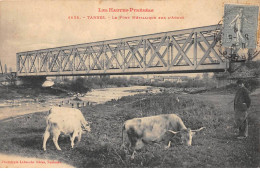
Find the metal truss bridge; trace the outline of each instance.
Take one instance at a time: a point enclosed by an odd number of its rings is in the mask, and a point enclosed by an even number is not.
[[[221,25],[214,25],[210,26],[200,27],[195,28],[173,31],[138,36],[88,43],[60,47],[44,49],[17,53],[17,77],[28,76],[62,76],[85,75],[114,75],[137,74],[182,73],[211,72],[224,71],[229,67],[229,61],[219,53],[218,48],[221,37]]]

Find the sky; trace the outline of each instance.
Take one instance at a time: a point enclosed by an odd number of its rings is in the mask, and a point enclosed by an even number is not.
[[[7,64],[8,68],[11,66],[14,72],[16,69],[16,53],[25,51],[41,49],[84,43],[113,39],[169,31],[212,25],[216,24],[222,19],[224,12],[224,3],[230,3],[249,4],[252,5],[260,5],[260,1],[255,0],[248,1],[240,0],[184,0],[180,1],[176,0],[154,1],[143,0],[123,1],[82,1],[53,1],[43,0],[35,1],[28,0],[20,1],[8,1],[4,0],[0,2],[0,58],[2,65]],[[184,19],[166,20],[130,20],[124,19],[118,20],[112,18],[117,16],[134,16],[141,16],[184,17]],[[108,8],[121,9],[127,9],[132,8],[137,9],[144,8],[153,9],[153,12],[127,12],[99,12],[99,9],[110,9]],[[77,16],[81,17],[96,16],[105,16],[107,19],[69,19],[69,16]],[[260,40],[258,32],[258,41]]]

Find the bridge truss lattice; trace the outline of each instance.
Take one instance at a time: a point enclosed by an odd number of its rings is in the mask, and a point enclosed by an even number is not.
[[[229,64],[228,60],[221,55],[217,49],[221,36],[221,25],[208,26],[181,30],[165,32],[153,34],[137,36],[118,39],[95,42],[52,48],[17,53],[17,76],[51,76],[74,75],[104,75],[127,74],[172,73],[191,73],[200,72],[223,71],[227,69]]]

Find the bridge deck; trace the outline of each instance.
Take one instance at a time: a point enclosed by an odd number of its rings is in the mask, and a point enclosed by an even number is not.
[[[223,71],[228,68],[229,64],[227,60],[219,54],[217,49],[221,34],[221,25],[214,25],[210,26],[202,27],[180,30],[158,33],[103,41],[81,44],[31,51],[17,53],[17,76],[48,76],[71,75],[101,75],[124,74],[147,74],[151,73],[194,72]]]

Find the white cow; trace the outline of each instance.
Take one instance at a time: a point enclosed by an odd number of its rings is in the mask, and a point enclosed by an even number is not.
[[[78,141],[82,140],[81,139],[81,135],[83,131],[91,131],[90,127],[88,123],[85,119],[83,115],[80,110],[72,108],[60,107],[52,107],[49,112],[49,114],[46,119],[47,126],[45,132],[43,136],[43,150],[46,151],[46,143],[51,133],[53,137],[53,141],[57,150],[61,150],[58,144],[58,139],[60,134],[62,133],[70,136],[71,144],[72,149],[74,147],[74,143],[75,137],[78,137]]]
[[[125,121],[122,131],[122,139],[123,143],[121,147],[125,147],[125,143],[130,145],[129,146],[133,151],[132,157],[131,158],[133,159],[136,152],[135,150],[139,150],[143,147],[145,143],[158,142],[165,140],[165,136],[167,132],[180,135],[181,143],[187,145],[187,146],[191,146],[192,142],[192,136],[197,132],[205,128],[206,127],[203,127],[197,130],[191,130],[190,128],[186,128],[181,118],[175,114],[162,114],[164,115],[160,115],[140,118],[136,118],[129,120]],[[169,138],[167,144],[169,145],[165,148],[169,148],[171,144],[171,140]]]

